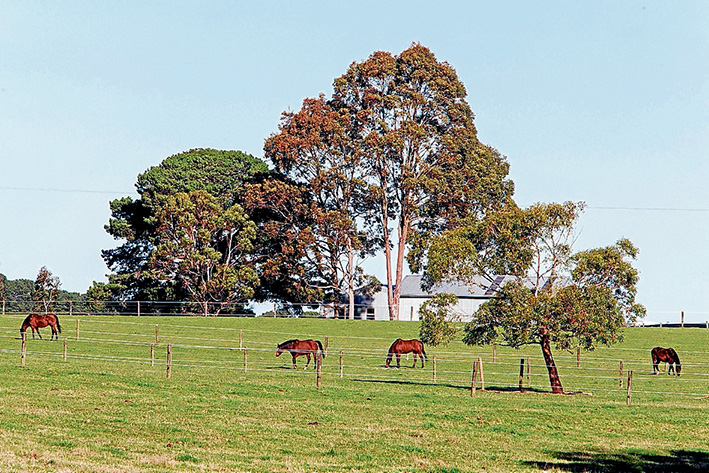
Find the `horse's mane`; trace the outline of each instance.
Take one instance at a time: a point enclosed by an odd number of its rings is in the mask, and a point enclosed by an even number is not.
[[[299,341],[299,339],[293,339],[280,343],[277,348],[281,348],[285,347],[285,346]]]
[[[668,351],[675,361],[676,364],[681,364],[679,357],[675,350],[672,348],[668,348]]]

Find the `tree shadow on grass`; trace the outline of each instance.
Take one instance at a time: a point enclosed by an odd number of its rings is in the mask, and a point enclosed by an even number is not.
[[[623,473],[627,472],[642,473],[703,473],[709,471],[709,453],[700,451],[674,450],[667,455],[635,453],[604,453],[582,452],[558,452],[553,455],[560,461],[552,462],[543,462],[529,461],[524,463],[544,471],[548,470],[584,473]]]
[[[470,385],[464,386],[465,385],[437,382],[431,382],[405,380],[379,379],[352,378],[352,381],[357,382],[383,384],[421,386],[430,386],[445,387],[463,390],[470,391]],[[495,392],[507,392],[520,393],[519,389],[515,387],[486,386],[484,391]],[[526,392],[535,393],[548,393],[550,391],[533,388],[525,387],[522,393]],[[478,384],[477,391],[481,391],[481,390]]]

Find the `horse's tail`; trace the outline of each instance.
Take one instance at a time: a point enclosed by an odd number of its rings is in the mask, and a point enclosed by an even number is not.
[[[58,333],[61,333],[62,331],[62,329],[58,318],[55,314],[54,316],[56,321],[57,329]]]
[[[315,340],[322,354],[322,357],[325,358],[326,356],[326,352],[323,348],[323,347],[322,343],[318,340]]]
[[[429,361],[427,359],[427,355],[426,355],[423,342],[419,342],[421,343],[421,353],[425,361]]]

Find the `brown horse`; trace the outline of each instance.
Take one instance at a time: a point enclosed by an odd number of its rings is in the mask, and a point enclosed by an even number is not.
[[[659,374],[659,363],[664,362],[668,364],[668,375],[671,372],[675,372],[678,377],[681,372],[681,363],[679,357],[673,348],[668,348],[656,347],[651,350],[651,352],[653,367],[653,374]]]
[[[49,340],[51,340],[56,337],[58,341],[58,333],[61,333],[61,327],[57,316],[53,314],[40,315],[32,313],[28,315],[24,320],[21,327],[20,332],[21,337],[24,337],[27,328],[30,327],[32,331],[32,337],[35,338],[35,331],[41,340],[42,338],[39,329],[47,326],[51,326],[52,333]]]
[[[393,342],[389,349],[385,364],[388,369],[392,360],[392,356],[396,355],[397,368],[400,368],[400,358],[401,354],[405,354],[413,352],[413,356],[414,362],[412,368],[416,367],[416,357],[418,356],[421,361],[421,367],[424,368],[424,360],[427,359],[423,344],[420,340],[415,339],[407,340],[403,340],[399,338]]]
[[[282,352],[289,352],[292,357],[292,364],[294,369],[296,369],[296,359],[298,356],[305,355],[307,359],[304,369],[306,369],[311,360],[311,353],[314,357],[319,350],[323,359],[326,355],[326,354],[320,341],[311,339],[305,340],[291,339],[277,345],[276,357],[280,356]]]

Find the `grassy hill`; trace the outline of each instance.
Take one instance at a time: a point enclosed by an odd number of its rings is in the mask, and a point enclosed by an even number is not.
[[[467,347],[458,342],[442,348],[429,348],[426,368],[410,368],[412,360],[402,360],[401,370],[383,368],[387,348],[395,338],[415,338],[419,325],[410,323],[308,319],[167,317],[60,317],[63,330],[59,341],[49,342],[49,329],[42,329],[45,340],[28,340],[24,369],[21,365],[19,327],[23,317],[5,315],[0,322],[0,471],[13,472],[236,472],[387,471],[395,472],[540,471],[705,471],[709,466],[709,427],[706,421],[709,329],[630,328],[622,345],[581,354],[578,367],[576,353],[555,353],[565,390],[575,395],[551,396],[539,348]],[[328,344],[319,390],[314,370],[290,369],[290,356],[275,357],[276,344],[290,338],[318,338]],[[683,376],[652,375],[649,351],[655,346],[673,346],[683,359]],[[482,357],[486,390],[470,394],[471,369],[476,358]],[[524,392],[518,392],[520,360],[528,361],[532,372],[523,376]],[[627,370],[633,370],[631,406],[626,405]],[[166,376],[167,344],[172,354],[171,379]]]

